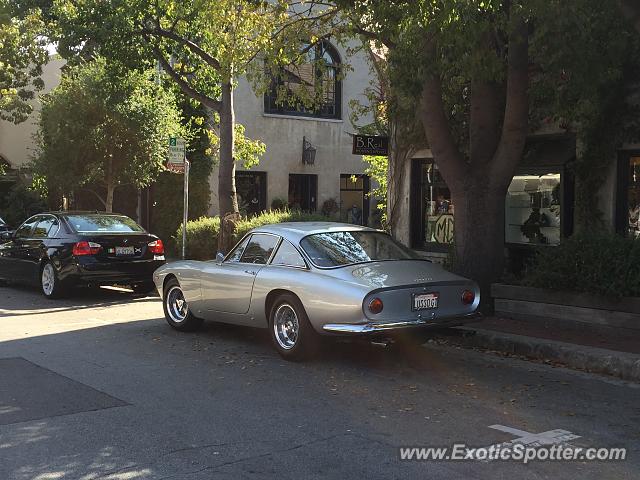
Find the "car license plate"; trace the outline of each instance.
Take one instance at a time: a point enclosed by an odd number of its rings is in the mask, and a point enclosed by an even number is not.
[[[115,251],[116,255],[134,255],[135,251],[133,246],[127,246],[125,247],[115,247]]]
[[[419,310],[434,309],[438,307],[439,293],[428,293],[426,294],[418,294],[413,296],[413,304],[412,309],[415,311]]]

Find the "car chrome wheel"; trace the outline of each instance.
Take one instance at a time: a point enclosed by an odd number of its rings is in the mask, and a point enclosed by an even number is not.
[[[188,314],[188,307],[181,288],[177,286],[173,286],[166,295],[166,309],[172,321],[178,324],[184,322]]]
[[[55,273],[53,267],[51,263],[47,263],[43,268],[41,278],[42,289],[45,295],[49,296],[53,293],[55,285]]]
[[[274,317],[273,326],[276,340],[281,347],[286,350],[292,349],[295,345],[298,339],[300,326],[298,318],[293,307],[286,303],[279,306],[275,313]]]

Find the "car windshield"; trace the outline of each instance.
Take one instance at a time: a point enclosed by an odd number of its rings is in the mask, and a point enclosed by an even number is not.
[[[122,215],[82,214],[84,215],[68,215],[67,219],[77,233],[83,233],[108,232],[111,233],[121,233],[144,232],[144,229],[130,218]]]
[[[338,267],[358,263],[376,261],[399,260],[418,259],[416,255],[385,233],[372,231],[342,231],[340,232],[328,232],[310,235],[302,239],[300,244],[315,265],[319,267]]]

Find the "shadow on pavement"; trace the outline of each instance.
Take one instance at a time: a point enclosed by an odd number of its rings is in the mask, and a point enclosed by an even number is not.
[[[124,304],[132,302],[156,302],[160,300],[157,294],[136,294],[125,288],[97,288],[79,287],[75,289],[65,297],[60,299],[46,299],[37,288],[21,285],[11,285],[9,286],[0,286],[0,317],[7,316],[34,315],[42,311],[53,311],[57,312],[93,308],[97,307]]]
[[[21,388],[20,395],[0,395],[0,478],[13,480],[103,478],[107,479],[316,478],[422,478],[427,471],[432,478],[572,478],[576,467],[570,463],[546,462],[524,467],[516,463],[482,464],[475,462],[440,463],[398,462],[397,450],[400,445],[446,445],[456,440],[482,446],[511,439],[508,435],[486,427],[496,423],[535,432],[559,427],[582,435],[601,446],[624,444],[637,450],[640,391],[584,378],[559,370],[515,367],[503,359],[472,357],[466,351],[439,351],[416,347],[377,348],[362,342],[326,341],[317,359],[306,363],[286,363],[273,351],[267,330],[205,322],[203,329],[194,333],[175,332],[161,319],[132,321],[46,335],[0,341],[0,358],[24,358],[28,363],[23,372],[5,376]],[[639,468],[637,458],[621,463],[591,463],[581,478],[632,478]],[[85,297],[84,302],[124,302],[118,293],[102,292]],[[1,419],[27,408],[35,420],[4,423]],[[597,415],[598,406],[610,405],[615,398],[615,409],[607,408],[607,415]],[[58,398],[57,405],[32,399]]]

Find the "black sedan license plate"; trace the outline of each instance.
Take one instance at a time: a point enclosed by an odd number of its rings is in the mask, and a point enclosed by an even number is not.
[[[426,294],[419,294],[413,295],[413,301],[412,310],[416,311],[419,310],[435,309],[438,308],[439,293],[428,293]]]
[[[115,247],[115,251],[116,255],[134,255],[135,251],[133,246],[126,246],[124,247]]]

